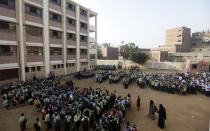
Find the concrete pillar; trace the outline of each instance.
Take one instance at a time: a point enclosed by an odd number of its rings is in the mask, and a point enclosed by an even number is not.
[[[80,71],[80,10],[79,5],[76,5],[76,44],[77,42],[76,46],[77,44],[76,49],[77,63],[76,62],[77,70],[78,71]]]
[[[43,40],[44,44],[44,56],[45,72],[45,77],[49,77],[48,76],[50,72],[50,58],[49,54],[50,56],[49,52],[50,54],[49,49],[50,51],[49,44],[49,10],[48,12],[49,6],[49,1],[47,0],[43,0],[43,34],[44,42]]]
[[[66,0],[61,1],[64,3],[62,3],[63,13],[63,54],[64,58],[63,56],[64,60],[64,70],[66,76],[67,73],[66,65],[67,61],[67,53],[66,38],[66,32],[67,34],[66,27]]]
[[[89,24],[90,26],[89,21],[90,15],[88,10],[87,19],[87,31],[88,29],[87,33],[88,31],[87,38],[87,42],[88,46],[87,44],[88,49],[87,52],[88,58],[87,56],[88,60],[88,69],[90,69],[90,53],[89,55],[90,47],[90,40],[89,39],[90,37]]]
[[[16,4],[18,5],[17,11],[19,24],[18,25],[19,29],[18,27],[18,35],[19,41],[18,39],[19,51],[19,55],[20,69],[20,73],[21,79],[19,80],[24,81],[25,81],[26,77],[25,79],[25,49],[24,36],[24,32],[23,19],[24,21],[23,17],[24,19],[23,14],[23,9],[24,9],[23,7],[24,3],[23,5],[23,0],[18,0]]]
[[[96,46],[96,52],[95,61],[97,65],[97,57],[98,51],[97,53],[98,49],[97,36],[97,15],[96,13],[95,20],[95,36],[96,44],[95,42]]]

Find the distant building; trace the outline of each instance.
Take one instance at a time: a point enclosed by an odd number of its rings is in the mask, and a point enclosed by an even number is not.
[[[204,32],[197,32],[192,34],[192,47],[191,51],[194,52],[210,52],[210,32],[208,31]]]
[[[104,59],[111,60],[118,60],[119,56],[119,48],[113,47],[110,46],[110,44],[108,45],[103,46],[105,45],[103,45],[99,48],[101,51]]]
[[[159,45],[160,50],[164,51],[173,52],[189,52],[192,45],[191,42],[191,29],[186,27],[179,27],[175,28],[169,29],[166,31],[165,44],[160,46]]]
[[[162,62],[167,61],[168,57],[168,52],[166,51],[152,50],[151,51],[150,57],[153,62]]]

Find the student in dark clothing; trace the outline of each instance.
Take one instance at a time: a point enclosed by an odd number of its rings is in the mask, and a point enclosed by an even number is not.
[[[160,104],[159,107],[159,111],[157,111],[159,114],[158,124],[159,128],[164,129],[166,117],[166,111],[162,104]]]
[[[137,109],[139,112],[140,108],[140,104],[141,100],[140,96],[138,96],[137,101]]]

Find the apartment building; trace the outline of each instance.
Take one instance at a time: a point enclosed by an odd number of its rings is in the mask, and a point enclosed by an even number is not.
[[[85,69],[88,69],[92,67],[96,64],[97,54],[97,13],[94,12],[70,0],[0,0],[0,83],[11,81],[17,81],[19,80],[24,81],[32,78],[35,73],[37,77],[47,77],[51,70],[56,76],[68,74]]]
[[[171,52],[189,52],[192,45],[191,42],[191,29],[186,27],[178,27],[176,28],[168,29],[166,32],[165,40],[165,44],[160,46],[159,45],[160,49],[161,50]]]
[[[192,36],[192,47],[191,51],[194,52],[210,52],[210,34],[209,29],[208,31],[198,32],[193,33]]]

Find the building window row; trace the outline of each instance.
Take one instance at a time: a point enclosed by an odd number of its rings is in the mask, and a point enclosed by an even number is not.
[[[66,63],[66,67],[74,67],[75,65],[75,63]]]
[[[88,62],[81,62],[81,65],[88,65]]]
[[[62,32],[54,30],[50,30],[50,36],[51,38],[62,39]]]
[[[87,17],[87,11],[83,10],[85,9],[80,9],[80,15]]]
[[[87,36],[80,35],[80,41],[83,42],[87,42]]]
[[[56,69],[64,68],[64,65],[63,64],[59,64],[57,65],[53,65],[53,68]]]
[[[25,72],[30,72],[31,69],[31,72],[41,71],[41,66],[36,66],[38,67],[25,67]]]
[[[76,25],[76,20],[69,18],[67,18],[67,23],[70,25],[75,27]]]
[[[61,0],[50,0],[50,2],[55,4],[59,6],[61,6]]]
[[[66,8],[74,12],[76,11],[76,6],[70,3],[66,3]]]
[[[80,22],[80,28],[85,29],[87,29],[87,24],[82,22]]]
[[[50,18],[50,20],[55,21],[61,23],[61,15],[54,13],[50,12],[49,14]]]
[[[76,41],[76,34],[71,33],[67,33],[67,40],[71,40]]]
[[[28,4],[26,4],[25,7],[26,13],[31,14],[37,16],[42,17],[42,10],[41,9]]]
[[[4,21],[0,21],[0,31],[3,30],[3,31],[7,30],[11,32],[15,32],[16,30],[16,25],[13,23],[8,22]]]
[[[50,55],[62,55],[62,48],[50,48]]]
[[[26,26],[26,33],[32,36],[42,36],[42,29],[38,27],[30,26]]]
[[[41,47],[27,47],[27,54],[30,56],[43,56],[43,48]]]

